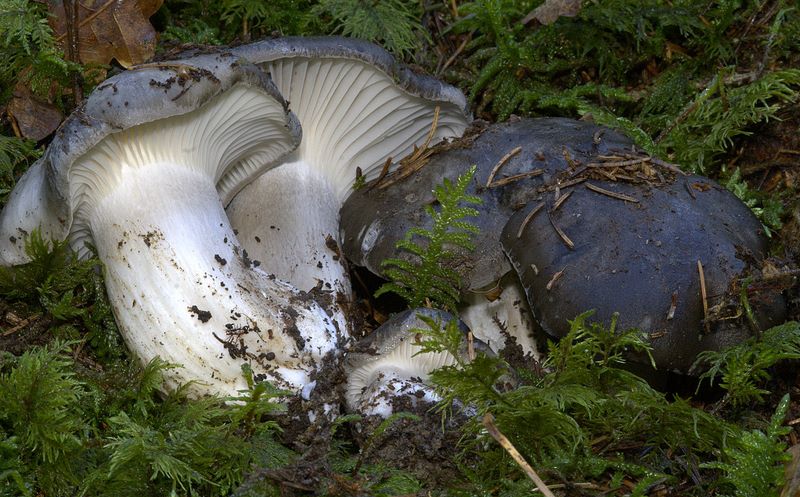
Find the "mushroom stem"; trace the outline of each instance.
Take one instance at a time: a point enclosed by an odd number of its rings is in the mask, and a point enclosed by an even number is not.
[[[168,362],[180,363],[185,367],[170,378],[172,387],[191,379],[211,385],[211,390],[232,392],[247,387],[241,371],[242,363],[250,363],[258,379],[266,379],[280,387],[297,390],[309,382],[309,376],[322,356],[335,347],[335,329],[322,309],[286,284],[254,267],[241,249],[226,216],[212,179],[201,173],[176,164],[159,163],[120,169],[117,186],[98,201],[87,218],[91,232],[104,234],[95,238],[96,249],[105,266],[107,290],[112,301],[126,304],[115,306],[116,317],[130,348],[145,362],[158,355]]]
[[[303,290],[309,290],[322,283],[322,288],[339,294],[338,300],[350,298],[350,286],[346,268],[338,250],[339,212],[340,203],[329,180],[306,161],[293,159],[291,155],[286,163],[265,173],[259,178],[257,187],[240,192],[227,209],[227,214],[238,231],[248,238],[241,239],[244,246],[270,262],[270,268],[275,271],[276,276]],[[264,199],[268,199],[269,204],[280,208],[253,208]]]

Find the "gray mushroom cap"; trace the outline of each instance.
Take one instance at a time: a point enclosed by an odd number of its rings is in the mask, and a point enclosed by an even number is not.
[[[441,400],[427,381],[430,373],[439,367],[457,365],[456,359],[448,352],[432,353],[420,353],[420,337],[414,335],[415,329],[428,330],[428,325],[419,316],[431,318],[443,327],[456,318],[451,314],[435,309],[422,308],[404,311],[393,316],[372,333],[357,343],[346,355],[344,365],[347,382],[345,397],[349,410],[368,415],[387,417],[394,411],[396,402],[404,406],[401,410],[417,406],[420,402],[429,405]],[[468,344],[465,338],[459,351],[463,359],[468,360]],[[473,340],[474,350],[486,353],[488,349],[481,341]],[[470,330],[459,320],[458,325],[465,337]]]
[[[538,196],[540,188],[555,181],[556,174],[566,168],[568,160],[587,162],[589,157],[632,146],[630,140],[612,131],[589,123],[560,118],[542,118],[491,125],[477,133],[468,133],[461,141],[443,146],[419,172],[384,188],[372,185],[352,193],[341,209],[343,250],[349,260],[377,274],[382,274],[381,262],[391,257],[408,258],[410,254],[397,251],[396,244],[411,227],[432,228],[431,221],[423,209],[434,202],[433,188],[447,178],[453,181],[474,163],[478,170],[467,192],[479,196],[484,202],[476,207],[481,215],[471,220],[481,232],[474,237],[475,250],[469,251],[456,247],[457,256],[448,264],[461,275],[463,305],[460,314],[478,337],[485,341],[496,351],[503,350],[512,336],[525,353],[537,354],[531,315],[524,294],[500,245],[500,235],[509,218],[527,201]],[[542,171],[539,176],[518,177],[538,170]]]
[[[188,113],[199,108],[233,86],[239,84],[255,88],[282,103],[287,118],[286,140],[274,140],[274,147],[256,161],[233,161],[228,169],[218,171],[216,180],[221,198],[226,202],[248,182],[263,171],[264,166],[284,155],[297,146],[301,135],[298,121],[288,110],[287,104],[276,88],[259,68],[228,53],[216,52],[199,55],[181,61],[167,61],[141,65],[110,78],[96,88],[80,107],[62,123],[46,152],[20,179],[0,217],[0,264],[9,265],[26,262],[23,239],[34,229],[40,229],[45,239],[65,240],[73,229],[74,199],[70,189],[70,176],[73,163],[109,135],[138,125]],[[86,234],[72,234],[78,238],[72,245],[85,253],[83,245]]]
[[[377,187],[360,189],[350,196],[341,209],[343,250],[348,259],[378,275],[382,274],[381,263],[387,258],[404,256],[397,253],[396,244],[411,227],[431,228],[431,221],[425,214],[424,207],[434,202],[433,190],[445,177],[453,181],[473,164],[478,168],[468,193],[478,195],[484,203],[475,207],[480,211],[479,218],[469,220],[479,226],[481,232],[473,239],[477,248],[473,251],[459,250],[459,257],[451,264],[461,275],[464,292],[486,290],[511,269],[500,244],[500,235],[508,219],[529,200],[539,195],[538,189],[554,179],[555,174],[567,167],[567,159],[586,163],[591,156],[631,146],[630,140],[613,131],[588,123],[562,118],[542,118],[492,125],[475,136],[467,136],[459,143],[443,147],[442,151],[432,156],[429,163],[418,172],[385,188]],[[511,156],[494,175],[493,182],[538,169],[543,170],[541,175],[521,179],[502,186],[485,187],[496,165],[518,146],[519,152]]]
[[[359,60],[376,68],[390,76],[398,86],[412,94],[428,100],[446,102],[459,109],[463,115],[469,115],[468,104],[462,92],[456,88],[429,76],[416,73],[398,61],[384,49],[374,44],[354,38],[326,36],[324,37],[289,37],[265,40],[237,47],[232,49],[235,54],[257,64],[262,64],[277,60],[294,58]]]
[[[502,243],[520,277],[537,321],[549,335],[562,338],[569,330],[568,320],[592,308],[596,312],[590,320],[609,324],[613,313],[619,313],[618,329],[638,328],[649,336],[658,370],[688,373],[698,354],[706,350],[718,350],[740,343],[752,333],[734,304],[739,304],[739,291],[745,277],[766,256],[766,242],[760,223],[748,208],[731,193],[710,179],[689,174],[661,184],[637,184],[592,180],[588,182],[607,191],[635,198],[638,202],[625,201],[592,191],[581,183],[560,193],[571,195],[556,212],[547,213],[552,207],[552,199],[545,199],[545,207],[523,225],[534,204],[529,204],[514,215],[505,227]],[[783,321],[785,313],[783,298],[775,294],[749,297],[763,326],[773,326]],[[698,261],[702,264],[709,309],[708,329],[705,325]],[[558,227],[575,245],[569,249],[554,227]],[[648,357],[636,356],[633,361],[649,365]]]

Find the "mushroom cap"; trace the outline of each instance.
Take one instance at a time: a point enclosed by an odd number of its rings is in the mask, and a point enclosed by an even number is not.
[[[140,65],[110,78],[100,85],[60,127],[43,157],[30,168],[17,185],[0,217],[0,264],[19,264],[27,260],[21,240],[35,228],[41,229],[45,238],[64,240],[72,233],[75,210],[75,193],[70,185],[75,162],[108,136],[139,125],[187,114],[202,107],[219,95],[237,85],[262,93],[282,107],[284,124],[282,132],[259,150],[258,157],[244,157],[222,164],[225,168],[215,172],[215,178],[221,198],[226,201],[267,166],[294,149],[301,139],[298,120],[288,111],[288,105],[268,78],[259,68],[228,53],[215,52],[197,55],[178,61],[169,61]],[[83,244],[73,243],[78,249]]]
[[[278,88],[290,102],[303,127],[304,139],[293,157],[311,164],[327,178],[340,202],[346,198],[355,179],[356,168],[360,168],[367,180],[377,177],[388,157],[397,161],[422,143],[430,130],[435,107],[441,108],[432,143],[447,137],[460,136],[471,119],[465,98],[461,91],[434,78],[415,73],[380,47],[362,40],[340,37],[288,37],[262,41],[234,48],[233,52],[268,71]]]
[[[687,372],[699,350],[717,350],[750,335],[745,327],[714,327],[713,334],[701,334],[703,314],[696,260],[704,264],[708,296],[721,295],[738,281],[749,252],[756,261],[764,257],[766,245],[760,225],[748,208],[726,190],[710,180],[694,176],[680,177],[674,182],[652,187],[591,180],[599,187],[640,198],[640,203],[634,204],[586,190],[582,184],[561,188],[562,193],[574,192],[553,216],[555,222],[576,244],[575,250],[568,249],[547,218],[556,186],[570,180],[573,172],[604,155],[633,153],[632,141],[616,132],[589,123],[560,118],[538,118],[492,125],[476,136],[468,135],[461,142],[443,147],[421,171],[384,189],[378,187],[355,192],[341,208],[343,251],[350,260],[381,275],[381,262],[390,257],[408,257],[395,248],[410,227],[432,227],[423,207],[434,201],[431,190],[445,178],[453,180],[473,163],[479,168],[468,192],[483,198],[479,218],[471,220],[480,228],[474,252],[461,251],[451,265],[462,275],[463,291],[485,293],[510,269],[509,258],[520,277],[536,321],[552,336],[561,337],[568,331],[568,320],[590,309],[596,309],[595,320],[608,322],[613,312],[620,312],[619,327],[638,327],[651,334],[659,369]],[[765,327],[780,322],[784,313],[782,299],[768,299],[758,314]],[[493,182],[541,168],[543,174],[494,187],[486,187],[489,176],[498,166]],[[675,290],[679,300],[673,319],[666,319]],[[529,219],[524,229],[520,230],[534,207],[543,201],[546,208]],[[562,276],[546,288],[555,274],[563,269]],[[517,146],[521,150],[503,161]]]
[[[430,405],[440,399],[426,382],[431,372],[441,367],[454,365],[458,362],[449,352],[431,353],[420,353],[420,346],[413,332],[414,328],[426,330],[428,326],[419,316],[425,316],[440,322],[442,326],[457,318],[450,314],[436,309],[421,308],[404,311],[393,316],[372,333],[357,343],[346,355],[344,365],[347,382],[345,397],[349,409],[368,415],[374,414],[386,417],[393,412],[393,398],[404,397],[405,405],[409,399],[415,407],[420,401]],[[486,346],[478,341],[474,341],[475,350],[487,350]],[[469,329],[459,320],[459,327],[466,336]],[[466,358],[467,352],[465,339],[461,353]]]
[[[364,188],[352,193],[341,209],[341,228],[344,254],[351,261],[381,276],[383,261],[391,257],[405,257],[409,254],[397,253],[396,244],[411,227],[431,228],[433,224],[423,209],[434,202],[433,189],[446,178],[453,181],[473,164],[477,166],[476,176],[466,193],[480,196],[483,203],[474,207],[481,213],[476,219],[468,219],[479,227],[480,233],[473,237],[476,247],[472,252],[456,248],[458,256],[450,265],[462,276],[462,290],[480,293],[493,287],[498,280],[511,269],[500,243],[500,234],[507,221],[522,204],[539,195],[537,188],[552,180],[555,174],[567,167],[567,159],[585,162],[593,155],[608,153],[612,149],[630,147],[631,141],[615,132],[589,123],[562,118],[540,118],[492,125],[475,135],[468,135],[456,144],[445,146],[418,172],[385,188]],[[495,174],[493,181],[538,169],[543,169],[543,175],[521,179],[503,186],[485,188],[492,171],[503,158],[519,146],[520,151],[508,159]]]
[[[761,225],[749,209],[731,193],[710,179],[694,175],[678,176],[671,180],[635,184],[591,179],[585,183],[637,199],[638,203],[618,199],[588,189],[584,183],[561,191],[571,196],[554,212],[548,212],[554,202],[545,198],[545,208],[521,226],[537,201],[520,210],[510,219],[503,232],[502,243],[520,278],[537,321],[550,336],[564,337],[569,329],[568,320],[587,310],[594,309],[593,321],[610,324],[613,312],[619,313],[618,329],[638,328],[649,336],[658,370],[688,373],[698,354],[706,350],[718,350],[739,343],[752,334],[744,320],[723,321],[736,312],[724,308],[726,295],[738,304],[740,283],[750,264],[762,260],[766,253],[766,244]],[[776,325],[783,321],[785,311],[780,297],[758,306],[752,301],[764,326]],[[709,308],[724,311],[720,323],[710,323],[709,332],[704,331],[704,315],[697,261],[702,262]],[[574,249],[569,249],[554,227],[561,229],[574,244]],[[649,365],[649,358],[641,355],[632,357],[633,362]]]

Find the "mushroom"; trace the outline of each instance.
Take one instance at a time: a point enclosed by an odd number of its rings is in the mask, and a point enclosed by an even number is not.
[[[35,228],[51,239],[67,239],[82,257],[93,247],[103,264],[107,289],[122,334],[131,351],[145,362],[157,356],[183,366],[169,373],[166,388],[191,381],[192,394],[233,394],[246,386],[241,367],[249,362],[257,380],[268,380],[280,387],[297,391],[307,384],[320,359],[334,349],[338,335],[325,310],[305,294],[261,270],[240,245],[222,206],[247,182],[295,148],[300,140],[299,124],[268,77],[255,66],[229,54],[209,53],[181,60],[141,65],[107,80],[65,121],[45,154],[21,179],[0,218],[0,259],[5,265],[26,262],[23,239]]]
[[[368,416],[387,417],[398,411],[424,412],[441,399],[428,382],[431,372],[442,367],[457,365],[457,359],[448,352],[421,352],[421,344],[413,332],[417,329],[428,329],[428,325],[419,316],[431,318],[443,326],[456,318],[450,314],[439,310],[423,308],[408,310],[394,315],[371,334],[357,343],[355,347],[346,354],[344,366],[347,379],[345,395],[348,410]],[[463,341],[462,358],[468,361],[467,340]],[[476,340],[473,344],[476,350],[486,351],[486,346]],[[466,336],[469,329],[460,321],[459,326]]]
[[[234,53],[257,64],[270,73],[277,87],[289,100],[303,127],[303,142],[279,167],[272,169],[242,190],[227,207],[228,215],[248,253],[264,262],[269,261],[277,276],[302,289],[310,289],[319,285],[336,293],[339,301],[349,301],[351,291],[347,272],[339,253],[339,208],[350,193],[359,172],[366,181],[378,177],[383,168],[412,152],[428,138],[431,143],[461,134],[470,120],[463,94],[455,88],[428,77],[416,74],[396,62],[391,55],[374,45],[359,40],[336,37],[274,39],[237,47]],[[439,107],[438,119],[434,126],[434,113]]]
[[[558,210],[553,208],[555,199],[551,193],[541,213],[526,220],[535,203],[523,207],[510,219],[503,232],[501,242],[521,280],[537,321],[548,335],[558,338],[565,336],[570,328],[568,321],[584,311],[595,309],[591,320],[609,325],[615,312],[619,314],[618,329],[637,328],[648,336],[659,375],[652,373],[649,357],[644,354],[631,357],[629,362],[640,366],[646,376],[666,382],[668,372],[690,374],[700,351],[720,350],[740,343],[753,334],[741,309],[742,284],[758,270],[768,251],[761,224],[747,206],[726,189],[708,178],[681,174],[648,155],[628,149],[597,158],[577,177],[585,181],[561,190],[560,195],[570,195]],[[786,309],[779,289],[754,286],[747,294],[756,319],[764,329],[784,322]]]
[[[659,370],[687,373],[700,350],[717,350],[741,341],[751,333],[743,322],[730,319],[737,315],[740,285],[765,256],[766,246],[760,224],[746,206],[728,191],[705,177],[679,175],[677,168],[637,151],[629,139],[595,124],[560,118],[521,119],[488,127],[483,132],[432,156],[426,168],[386,190],[358,191],[342,207],[344,251],[349,259],[379,273],[381,260],[397,256],[395,244],[411,226],[421,225],[423,208],[433,200],[428,192],[444,178],[454,179],[470,164],[477,164],[476,180],[469,193],[481,195],[480,216],[474,221],[480,229],[474,252],[464,252],[451,264],[461,272],[467,304],[459,314],[476,335],[497,351],[499,321],[525,350],[533,344],[528,316],[551,337],[562,338],[569,330],[568,319],[595,308],[594,320],[609,323],[614,312],[620,312],[618,327],[636,327],[649,334]],[[750,301],[764,327],[779,324],[785,313],[781,296],[762,292]],[[703,265],[709,315],[704,315],[697,261]],[[531,305],[515,310],[507,304],[523,300]],[[649,367],[648,356],[631,359]]]
[[[488,126],[433,154],[428,164],[418,172],[384,189],[359,190],[349,197],[342,208],[343,250],[348,259],[378,274],[382,273],[381,262],[390,257],[407,257],[411,254],[396,251],[396,245],[411,227],[431,228],[430,220],[424,213],[425,206],[434,202],[432,191],[445,177],[453,181],[471,165],[478,166],[474,181],[467,192],[481,197],[483,204],[474,206],[481,215],[471,220],[481,232],[474,237],[475,251],[456,249],[458,257],[448,263],[461,275],[462,306],[459,315],[479,339],[485,342],[496,352],[503,350],[510,338],[527,354],[537,355],[533,318],[518,279],[502,250],[500,235],[509,218],[527,201],[540,197],[539,189],[554,178],[555,173],[567,166],[567,159],[585,164],[591,156],[631,145],[630,140],[614,132],[589,123],[560,118],[544,119],[528,119]],[[595,142],[595,135],[603,137]]]

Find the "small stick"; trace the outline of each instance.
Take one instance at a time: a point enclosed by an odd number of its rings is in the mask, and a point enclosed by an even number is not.
[[[494,423],[494,419],[491,413],[486,413],[483,418],[483,424],[489,433],[508,453],[512,458],[521,468],[524,472],[535,484],[538,490],[546,497],[555,497],[555,496],[535,471],[507,438],[502,434]]]
[[[704,314],[704,325],[706,334],[710,334],[710,325],[708,312],[708,308],[707,293],[704,273],[703,266],[700,260],[698,260],[697,265],[700,281],[701,294]]]
[[[692,187],[687,183],[689,182],[684,182],[685,189],[686,189],[689,194],[692,198],[692,199],[696,199],[696,196],[692,189]]]
[[[468,355],[468,357],[471,362],[475,360],[474,340],[474,336],[472,332],[470,330],[467,335]]]
[[[555,273],[554,274],[546,285],[546,291],[550,291],[557,281],[559,279],[562,277],[566,269],[566,265],[563,269]]]
[[[565,194],[561,195],[556,201],[553,206],[551,210],[551,212],[555,212],[570,196],[573,192],[573,190],[571,190]]]
[[[543,208],[545,204],[544,202],[541,202],[537,205],[536,205],[524,219],[518,230],[517,235],[517,239],[521,238],[523,232],[527,225],[536,213],[537,213]]]
[[[425,141],[421,147],[416,149],[412,155],[406,160],[404,160],[401,162],[410,163],[415,161],[421,157],[423,153],[428,147],[434,135],[438,125],[438,121],[440,112],[440,106],[437,105],[435,108],[431,127]]]
[[[26,326],[39,319],[42,315],[36,314],[22,320],[16,325],[9,329],[4,331],[0,336],[4,337],[13,334]]]
[[[664,161],[656,158],[651,158],[651,162],[655,164],[663,167],[678,174],[683,176],[687,176],[689,174],[682,170],[676,165]]]
[[[447,60],[442,66],[442,67],[435,72],[440,75],[454,62],[459,55],[466,47],[466,46],[472,37],[472,32],[471,34],[463,39],[465,40],[462,41],[454,52]]]
[[[522,173],[501,179],[493,182],[487,183],[486,188],[492,188],[506,185],[516,181],[530,177],[533,177],[541,175],[545,172],[543,169],[537,169]]]
[[[586,181],[586,177],[581,177],[583,178],[578,178],[564,182],[559,185],[560,188],[567,188],[583,182]]]
[[[677,307],[678,297],[678,290],[674,291],[671,297],[671,303],[666,319],[668,320],[672,320],[676,311]]]
[[[391,179],[383,184],[374,183],[380,189],[384,189],[392,184],[405,178],[422,168],[428,162],[421,160],[427,158],[432,152],[428,147],[433,138],[438,125],[438,121],[440,112],[440,106],[436,105],[431,127],[425,141],[421,147],[416,147],[412,153],[399,161],[400,167],[395,171],[398,173],[397,177]]]
[[[486,183],[487,189],[492,183],[492,181],[497,173],[504,164],[510,159],[521,152],[521,146],[518,146],[507,153],[501,158],[493,168],[490,173]]]
[[[610,191],[597,186],[590,183],[586,183],[586,188],[598,193],[614,198],[625,201],[633,202],[634,203],[639,203],[638,199],[632,197],[627,195]]]
[[[565,244],[570,250],[574,249],[574,243],[555,223],[550,212],[548,212],[548,217],[551,224],[557,233]]]
[[[392,157],[387,157],[385,162],[379,175],[372,184],[366,191],[370,191],[384,179],[388,173],[392,163]]]
[[[587,164],[587,167],[593,168],[604,167],[620,167],[634,165],[642,163],[651,161],[652,157],[642,157],[628,160],[616,161],[610,161],[599,163],[594,162]]]

